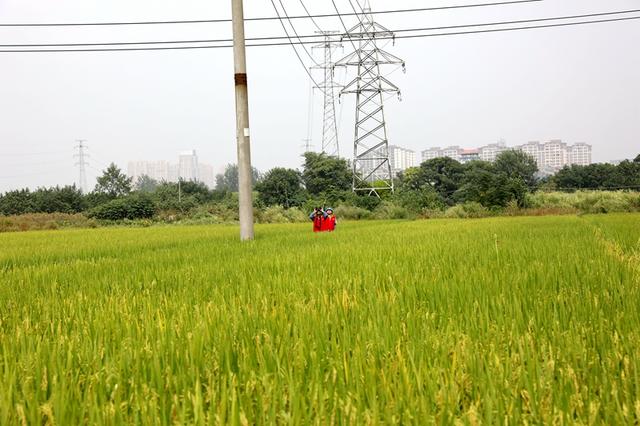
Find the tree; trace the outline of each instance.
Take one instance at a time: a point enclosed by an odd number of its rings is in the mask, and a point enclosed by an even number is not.
[[[553,180],[557,188],[562,189],[614,189],[625,185],[626,177],[620,175],[619,168],[611,164],[590,164],[592,165],[582,166],[576,165],[566,166],[553,176]]]
[[[5,193],[4,195],[0,196],[0,214],[7,215],[16,215],[35,212],[35,206],[34,206],[32,194],[29,189],[23,189],[21,190],[16,190]]]
[[[464,173],[464,166],[456,160],[446,157],[424,161],[419,167],[406,170],[403,177],[402,189],[407,190],[419,190],[423,191],[431,188],[435,190],[440,198],[441,202],[447,205],[452,205],[456,203],[452,195],[459,189]]]
[[[156,212],[156,207],[151,197],[147,194],[134,194],[125,197],[114,199],[97,207],[89,212],[89,216],[104,220],[112,220],[114,221],[128,219],[132,220],[137,219],[148,219],[153,217]]]
[[[496,173],[504,173],[508,178],[515,179],[520,179],[526,184],[529,189],[534,189],[537,182],[535,175],[538,171],[537,163],[533,157],[521,151],[515,150],[510,150],[502,152],[498,155],[494,164]]]
[[[131,186],[132,178],[127,177],[114,163],[111,163],[108,168],[104,170],[103,175],[97,178],[97,184],[94,191],[99,194],[103,194],[112,199],[124,196],[131,192]]]
[[[228,164],[225,168],[224,173],[216,175],[216,190],[220,191],[237,192],[239,187],[238,180],[238,168],[236,164]],[[252,167],[252,183],[254,187],[259,182],[261,177],[259,171],[254,167]]]
[[[330,156],[324,153],[306,152],[304,156],[305,161],[302,176],[302,180],[307,191],[313,195],[350,191],[352,184],[352,174],[347,161],[338,157]]]
[[[158,181],[152,178],[147,175],[139,176],[135,184],[135,190],[142,192],[154,192],[158,186]]]
[[[516,175],[510,176],[505,172],[497,169],[496,165],[482,161],[474,161],[467,164],[462,184],[459,190],[455,193],[455,197],[458,202],[476,202],[488,208],[505,208],[510,201],[516,200],[519,206],[524,207],[526,200],[526,195],[528,191],[526,183],[521,177]]]
[[[300,172],[296,170],[283,168],[274,168],[265,174],[263,179],[256,185],[256,189],[259,193],[259,200],[268,206],[275,205],[280,205],[287,208],[301,205],[305,199],[305,193],[302,185],[302,181]]]
[[[82,192],[74,185],[72,186],[44,188],[40,188],[32,193],[33,208],[35,212],[48,213],[78,213],[83,211],[86,207],[86,203]]]

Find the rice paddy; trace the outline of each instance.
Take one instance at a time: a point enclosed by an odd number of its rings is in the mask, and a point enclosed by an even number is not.
[[[640,417],[640,214],[619,215],[341,223],[335,234],[312,234],[310,224],[258,226],[256,242],[240,244],[236,228],[229,226],[118,228],[0,234],[0,424],[453,424],[516,424],[527,423],[638,424]]]

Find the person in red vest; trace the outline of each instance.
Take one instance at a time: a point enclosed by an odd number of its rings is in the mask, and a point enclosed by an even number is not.
[[[323,232],[325,225],[324,223],[327,216],[321,207],[316,207],[309,217],[313,222],[313,232]]]
[[[337,220],[332,208],[327,208],[326,211],[326,216],[323,223],[323,231],[333,232],[335,229],[337,224]]]

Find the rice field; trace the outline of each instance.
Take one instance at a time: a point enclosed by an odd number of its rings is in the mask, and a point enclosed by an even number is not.
[[[639,424],[640,418],[640,214],[620,215],[342,223],[335,234],[312,234],[310,224],[258,226],[258,240],[244,245],[237,241],[237,229],[230,226],[119,228],[0,234],[0,425],[49,424],[454,424]]]

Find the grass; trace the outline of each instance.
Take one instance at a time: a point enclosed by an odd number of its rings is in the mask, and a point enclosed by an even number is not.
[[[255,243],[240,244],[234,226],[153,227],[141,229],[115,228],[0,234],[0,424],[273,424],[419,424],[542,423],[637,424],[640,420],[640,273],[628,259],[637,254],[640,214],[607,216],[506,218],[489,219],[342,223],[337,233],[313,235],[309,225],[259,225]]]

